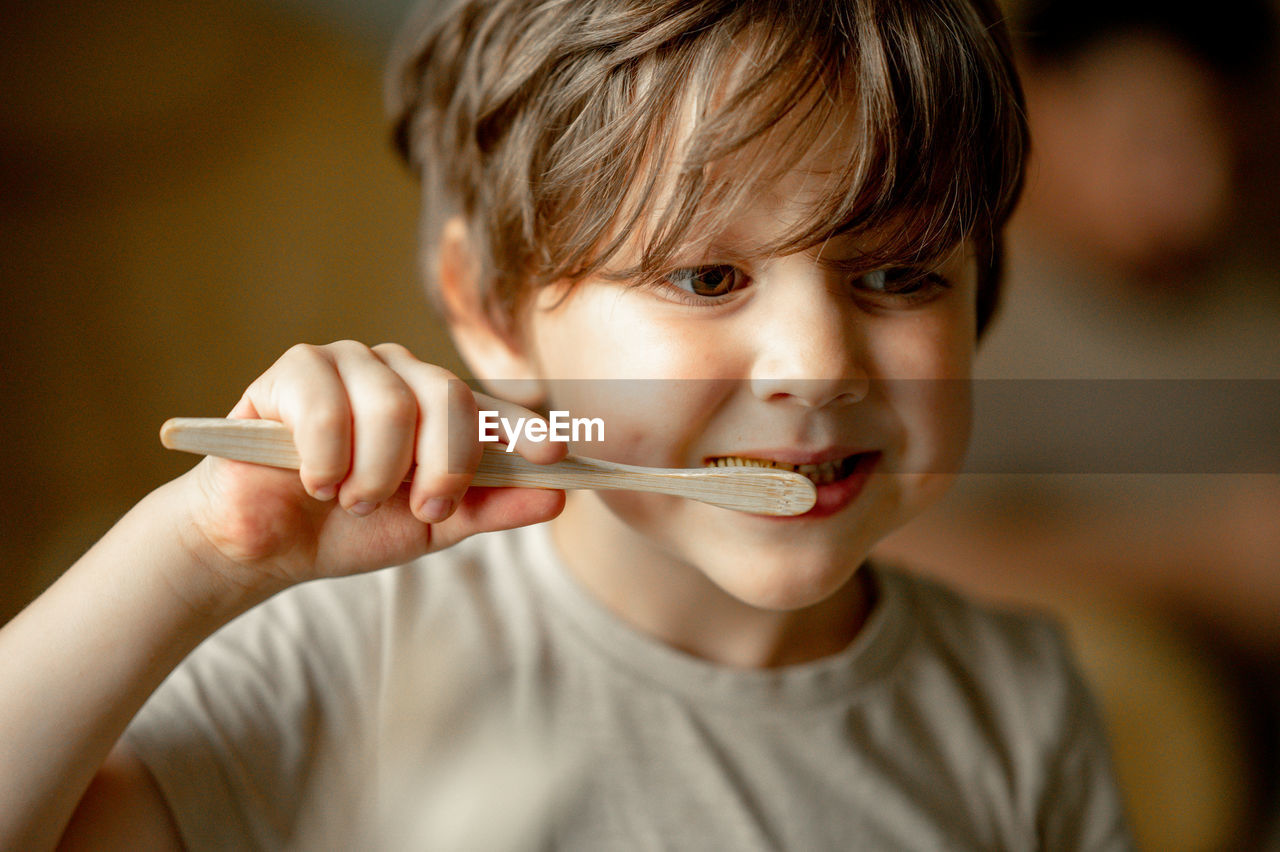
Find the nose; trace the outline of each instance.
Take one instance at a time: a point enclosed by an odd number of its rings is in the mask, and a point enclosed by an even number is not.
[[[750,382],[753,395],[764,401],[792,403],[806,408],[855,403],[866,397],[870,389],[869,375],[863,362],[861,327],[854,302],[833,277],[815,266],[788,274],[786,279],[774,282],[756,340],[756,354],[752,365]]]

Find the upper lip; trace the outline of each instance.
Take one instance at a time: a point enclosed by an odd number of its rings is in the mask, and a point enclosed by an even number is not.
[[[784,463],[792,465],[810,465],[838,461],[850,456],[870,452],[868,449],[849,447],[834,447],[819,449],[806,449],[792,448],[747,449],[706,455],[703,459],[704,465],[714,459],[731,457],[764,460]]]

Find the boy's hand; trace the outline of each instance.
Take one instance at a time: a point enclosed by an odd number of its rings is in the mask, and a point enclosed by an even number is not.
[[[565,504],[563,491],[468,487],[482,451],[477,429],[477,395],[448,371],[419,361],[401,346],[386,344],[371,348],[347,340],[325,346],[300,345],[291,349],[249,387],[230,417],[278,420],[291,428],[302,463],[298,473],[209,457],[187,475],[190,528],[183,533],[188,549],[236,591],[259,596],[307,579],[351,574],[406,562],[427,552],[445,548],[472,534],[540,522],[556,516]],[[565,456],[564,444],[521,442],[516,451],[535,463],[551,463]],[[538,416],[517,406],[480,395],[483,405],[509,416]],[[415,464],[411,484],[402,482]]]

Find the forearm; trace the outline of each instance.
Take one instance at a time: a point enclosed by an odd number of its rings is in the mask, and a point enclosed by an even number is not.
[[[253,595],[206,594],[200,583],[176,584],[174,578],[199,576],[192,549],[183,543],[180,488],[175,482],[148,496],[39,598],[0,631],[0,848],[40,849],[53,847],[93,776],[128,723],[158,684],[201,640],[234,615],[256,602]]]

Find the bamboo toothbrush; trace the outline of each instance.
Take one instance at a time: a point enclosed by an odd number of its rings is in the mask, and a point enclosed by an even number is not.
[[[674,469],[644,467],[574,456],[549,465],[536,465],[513,453],[490,450],[484,452],[472,484],[483,486],[514,486],[559,489],[633,490],[679,496],[738,511],[777,516],[792,516],[806,513],[816,502],[816,490],[810,479],[796,472],[760,467],[725,467]],[[161,442],[166,448],[296,470],[300,463],[290,430],[281,423],[263,420],[209,418],[173,418],[161,428]]]

